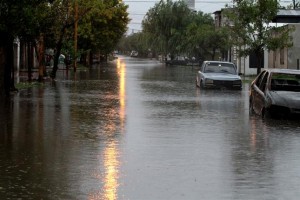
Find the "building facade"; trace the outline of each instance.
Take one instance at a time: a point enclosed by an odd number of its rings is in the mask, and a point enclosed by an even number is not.
[[[293,26],[295,30],[290,33],[293,42],[293,46],[289,48],[279,49],[275,51],[270,51],[266,50],[264,51],[262,68],[278,68],[295,69],[299,69],[300,57],[300,10],[296,12],[292,11],[293,12],[288,12],[279,10],[278,14],[273,22],[278,23],[287,23],[286,26]],[[239,72],[245,75],[255,75],[257,72],[256,68],[257,64],[254,54],[246,57],[238,57],[237,54],[238,51],[244,47],[231,47],[228,51],[227,61],[233,62],[238,66]],[[215,16],[215,24],[216,28],[221,27],[225,25],[231,24],[223,15],[222,10],[214,12]],[[283,13],[287,13],[287,15],[283,15]]]

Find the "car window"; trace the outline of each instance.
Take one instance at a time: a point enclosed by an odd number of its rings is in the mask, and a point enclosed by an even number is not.
[[[273,73],[275,74],[272,74],[271,83],[271,90],[278,91],[282,90],[287,91],[300,91],[300,75],[294,74],[277,73]]]
[[[264,75],[266,72],[264,71],[260,73],[256,79],[255,84],[258,88],[260,84]]]
[[[260,84],[259,85],[260,90],[263,92],[264,92],[267,85],[267,82],[269,74],[267,71],[264,75],[262,80]]]
[[[213,62],[209,62],[211,63],[207,63],[204,68],[204,72],[207,73],[221,73],[236,74],[236,69],[234,64],[228,63],[223,63]]]

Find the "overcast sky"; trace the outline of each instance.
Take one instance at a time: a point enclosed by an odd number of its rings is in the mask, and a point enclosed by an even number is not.
[[[141,23],[143,19],[144,16],[150,8],[154,7],[155,3],[159,2],[159,0],[123,0],[123,2],[129,6],[128,10],[131,21],[128,26],[128,33],[136,32],[141,31]],[[225,7],[226,3],[227,4],[231,6],[232,4],[232,0],[195,0],[195,10],[197,11],[201,11],[205,13],[212,13]],[[287,2],[293,3],[292,2],[292,0],[285,0],[281,3],[283,4],[287,4]]]

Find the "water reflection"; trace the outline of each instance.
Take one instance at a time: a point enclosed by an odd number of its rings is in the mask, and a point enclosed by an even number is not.
[[[123,130],[124,132],[124,128],[125,112],[126,88],[126,66],[124,62],[121,58],[118,58],[117,63],[117,71],[119,78],[119,90],[120,108],[120,115],[121,127]]]
[[[106,175],[104,179],[105,182],[104,187],[104,198],[102,199],[112,200],[116,200],[117,198],[117,190],[119,183],[118,184],[119,173],[119,169],[120,165],[118,151],[116,143],[113,141],[107,145],[105,150],[104,153],[104,167],[106,171]]]
[[[111,138],[106,144],[102,154],[101,153],[100,158],[104,157],[103,158],[104,177],[100,176],[100,181],[104,183],[101,191],[99,195],[95,194],[90,195],[90,200],[101,199],[110,200],[114,200],[118,199],[119,176],[119,171],[120,167],[118,143],[115,138]],[[118,59],[116,69],[117,67],[117,72],[119,83],[119,89],[118,93],[119,99],[119,108],[112,107],[106,116],[108,120],[104,126],[105,134],[113,136],[118,130],[120,127],[120,133],[124,132],[125,115],[126,99],[126,84],[125,80],[126,74],[126,67],[124,63],[121,59]],[[120,109],[118,114],[120,122],[120,125],[113,120],[112,120],[116,114],[116,109]]]

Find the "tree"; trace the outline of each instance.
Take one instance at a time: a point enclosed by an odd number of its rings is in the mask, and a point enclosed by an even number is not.
[[[146,35],[148,34],[143,32],[137,32],[139,33],[134,33],[128,36],[126,36],[124,35],[118,44],[117,49],[121,51],[122,52],[126,52],[137,51],[139,54],[139,56],[143,56],[143,57],[147,56],[149,52],[149,48],[151,45],[149,39],[150,38]]]
[[[295,9],[300,8],[300,2],[295,0],[293,0],[293,4],[292,5],[293,9]]]
[[[16,37],[25,38],[27,39],[36,37],[37,25],[42,20],[37,17],[37,13],[41,11],[36,8],[40,5],[50,3],[45,0],[34,0],[20,1],[4,0],[0,0],[0,33],[1,37],[0,48],[1,55],[0,86],[0,93],[8,95],[11,90],[15,90],[14,80],[13,55],[13,42]],[[35,4],[37,6],[31,6]]]
[[[120,1],[114,0],[109,0],[104,3],[99,2],[98,4],[94,4],[93,9],[82,18],[79,25],[79,46],[83,52],[99,52],[104,55],[106,55],[113,51],[122,36],[123,36],[127,29],[127,25],[129,21],[127,10],[128,6]]]
[[[173,2],[170,0],[161,0],[160,2],[155,4],[155,6],[148,11],[143,21],[142,22],[143,32],[147,32],[147,35],[151,38],[153,46],[151,48],[156,50],[157,52],[161,52],[165,54],[165,55],[169,53],[173,54],[177,54],[182,53],[184,47],[181,45],[185,43],[185,31],[188,24],[190,23],[192,12],[183,1],[179,1]]]
[[[221,27],[221,28],[216,29],[214,22],[212,18],[209,14],[205,14],[199,11],[194,17],[192,21],[188,26],[186,36],[187,34],[187,46],[186,50],[191,52],[196,57],[201,60],[207,59],[208,58],[214,60],[218,49],[221,52],[227,48],[228,34],[225,28]]]
[[[232,8],[225,9],[225,14],[229,20],[227,24],[229,29],[231,33],[231,41],[232,45],[239,47],[244,46],[239,52],[240,56],[247,56],[254,53],[256,57],[259,64],[257,66],[257,75],[261,71],[263,56],[264,49],[272,50],[281,49],[292,45],[289,33],[293,30],[288,27],[275,27],[270,24],[272,20],[276,15],[278,11],[279,5],[277,0],[235,0],[236,7]]]

